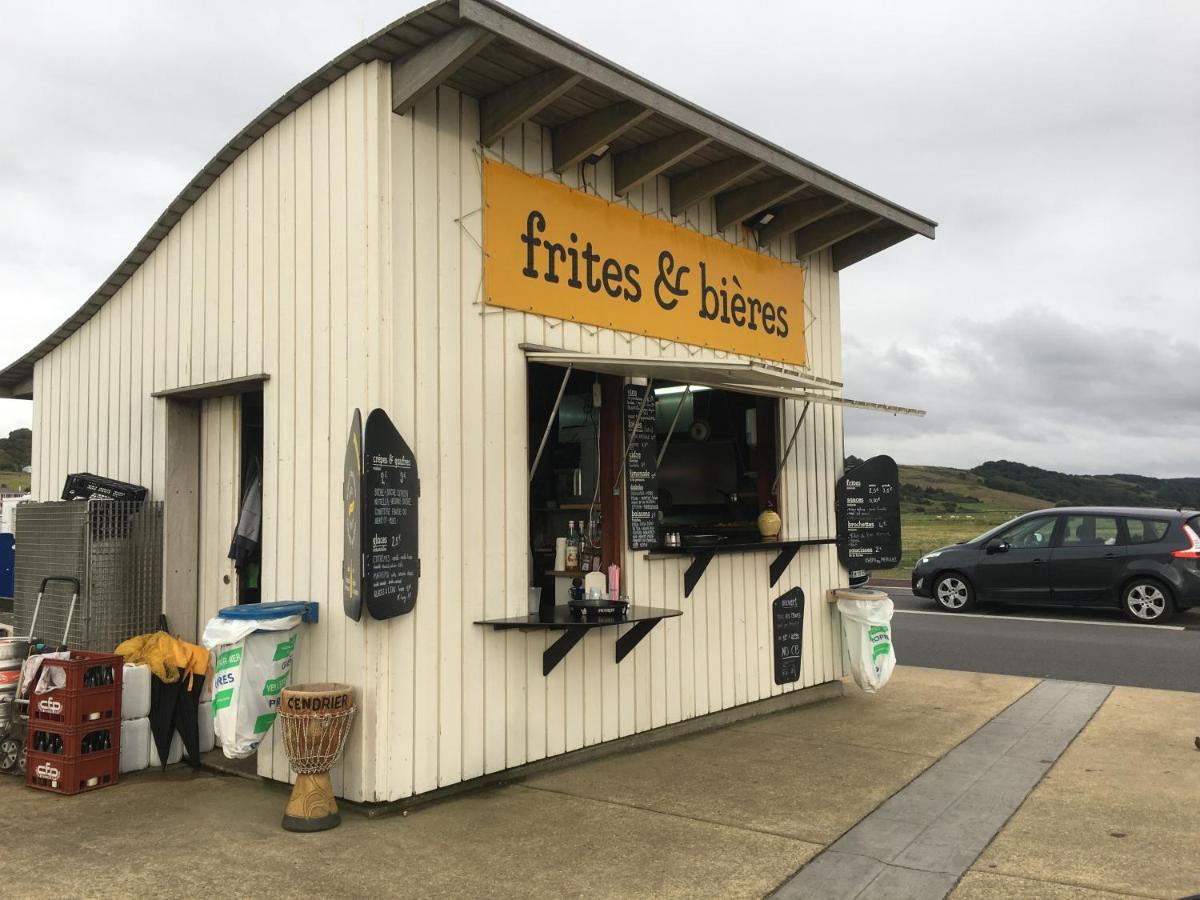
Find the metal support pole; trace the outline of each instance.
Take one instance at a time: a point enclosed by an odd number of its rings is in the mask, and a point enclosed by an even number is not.
[[[656,460],[656,469],[660,465],[673,436],[674,430],[681,413],[684,404],[690,394],[691,386],[689,383],[682,395],[675,414],[670,426],[665,440]]]
[[[619,492],[619,487],[623,479],[627,464],[629,453],[632,447],[632,439],[637,435],[640,425],[642,415],[649,397],[652,393],[653,378],[648,378],[646,388],[634,422],[630,439],[626,446],[622,461],[622,465],[612,489],[613,496],[617,496]]]
[[[573,367],[568,365],[542,437],[529,473],[529,483],[532,483],[536,471],[552,428],[555,422]]]
[[[771,495],[775,495],[780,478],[798,435],[810,406],[810,402],[806,400],[803,409],[790,439],[787,447],[778,467],[771,489]]]

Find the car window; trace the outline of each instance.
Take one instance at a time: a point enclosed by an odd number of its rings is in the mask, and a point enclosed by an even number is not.
[[[1083,515],[1084,516],[1067,516],[1062,541],[1062,547],[1115,546],[1118,542],[1118,533],[1116,517]]]
[[[1049,516],[1027,519],[1000,535],[1000,540],[1007,542],[1013,549],[1048,547],[1055,527],[1055,517]]]
[[[1139,544],[1152,543],[1162,540],[1165,536],[1169,528],[1169,523],[1163,520],[1132,518],[1125,518],[1125,524],[1130,544]]]

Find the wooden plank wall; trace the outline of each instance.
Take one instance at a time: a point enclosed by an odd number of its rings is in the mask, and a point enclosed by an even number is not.
[[[314,598],[326,605],[320,624],[304,631],[295,676],[345,681],[365,690],[365,709],[376,709],[372,678],[367,678],[368,629],[340,615],[340,533],[342,458],[351,407],[378,405],[385,361],[379,325],[382,279],[381,133],[388,121],[388,67],[373,63],[359,67],[300,107],[247,149],[194,204],[127,284],[85,326],[35,366],[35,496],[56,499],[67,472],[85,470],[147,485],[157,499],[165,495],[166,401],[150,397],[155,391],[268,372],[264,395],[263,595],[265,599]],[[234,587],[222,583],[237,504],[238,401],[231,398],[205,401],[201,440],[201,625],[215,609],[231,601]],[[364,737],[375,732],[373,719],[364,715],[353,731],[344,762],[334,773],[338,794],[363,800],[376,795],[363,781],[373,755],[364,752]],[[285,781],[289,770],[281,748],[268,741],[259,754],[259,773]]]
[[[586,352],[695,358],[724,356],[700,348],[484,306],[481,289],[481,153],[669,220],[668,182],[658,178],[621,199],[612,195],[611,161],[554,175],[549,131],[533,124],[521,125],[484,152],[477,145],[477,101],[444,88],[422,100],[411,115],[390,119],[392,259],[395,356],[388,408],[424,466],[420,525],[425,565],[416,613],[386,624],[389,655],[375,663],[388,682],[378,699],[389,706],[376,736],[377,790],[385,799],[405,796],[842,676],[842,647],[824,591],[842,581],[833,547],[803,550],[774,589],[767,585],[771,553],[717,558],[691,599],[682,599],[683,562],[627,554],[625,572],[637,603],[684,608],[685,616],[660,625],[620,667],[614,664],[616,629],[593,631],[548,678],[541,675],[541,654],[553,636],[492,631],[471,624],[478,619],[523,613],[526,603],[527,467],[526,370],[519,343],[528,342]],[[834,536],[833,484],[841,469],[841,413],[831,407],[811,409],[781,487],[787,535]],[[837,279],[827,252],[808,259],[808,342],[814,373],[841,378]],[[802,682],[785,689],[773,684],[770,653],[770,601],[795,584],[809,596]],[[716,234],[711,200],[686,212],[686,223],[706,234]],[[789,436],[801,410],[788,402],[780,425]],[[752,237],[733,227],[717,236],[753,248]],[[787,241],[781,238],[768,252],[791,259]]]
[[[427,96],[408,117],[391,115],[388,67],[368,62],[312,98],[259,139],[203,194],[135,275],[99,313],[35,367],[35,493],[56,498],[66,472],[85,470],[146,484],[158,498],[164,491],[165,402],[150,397],[152,391],[265,372],[264,599],[316,598],[326,605],[319,625],[304,630],[294,680],[343,680],[355,686],[362,710],[334,778],[338,795],[357,800],[391,800],[782,692],[770,678],[770,599],[797,583],[809,596],[802,682],[787,691],[829,680],[844,673],[840,637],[823,593],[841,580],[833,548],[803,550],[774,590],[766,586],[769,553],[715,560],[692,599],[680,596],[684,562],[629,556],[625,570],[637,603],[684,608],[685,616],[658,627],[619,668],[614,663],[615,629],[591,634],[548,679],[541,675],[542,634],[495,633],[472,621],[526,609],[527,461],[524,341],[586,351],[699,358],[721,353],[483,306],[477,102],[447,88]],[[422,583],[415,613],[385,622],[352,622],[340,614],[340,461],[352,409],[384,407],[414,448],[421,470]],[[841,467],[841,412],[814,406],[782,482],[786,535],[833,535],[832,485]],[[841,377],[837,279],[824,252],[807,261],[808,341],[815,374]],[[526,124],[485,151],[528,171],[552,177],[549,132]],[[236,505],[236,464],[230,491],[218,482],[202,518],[203,572],[229,542],[228,501]],[[216,405],[202,446],[209,467],[236,458],[236,413]],[[658,178],[619,202],[668,219],[667,181]],[[611,199],[611,161],[564,175],[563,182]],[[259,752],[259,774],[285,781],[290,773],[280,745],[268,738]],[[711,201],[686,212],[687,225],[715,234]],[[225,601],[202,574],[201,616]],[[789,435],[800,411],[790,404],[783,410],[783,433]],[[719,236],[751,245],[737,228]],[[788,254],[782,239],[769,252]]]

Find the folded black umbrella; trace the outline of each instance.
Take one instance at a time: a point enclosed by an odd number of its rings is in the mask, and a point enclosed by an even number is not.
[[[152,734],[162,767],[165,770],[173,736],[176,731],[180,734],[187,759],[193,769],[200,769],[198,710],[205,677],[200,675],[184,675],[178,682],[165,683],[155,675],[151,680],[151,706],[149,718]]]

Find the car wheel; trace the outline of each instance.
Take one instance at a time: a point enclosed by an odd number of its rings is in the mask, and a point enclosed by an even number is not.
[[[1122,610],[1129,619],[1140,624],[1162,623],[1169,619],[1173,612],[1173,604],[1169,592],[1161,583],[1151,579],[1137,579],[1127,584],[1122,593]]]
[[[959,573],[951,572],[938,576],[933,585],[933,596],[938,605],[947,611],[960,612],[971,608],[975,602],[975,591],[967,579]]]
[[[5,772],[10,772],[17,769],[21,756],[21,742],[15,738],[9,737],[0,742],[0,771]]]

